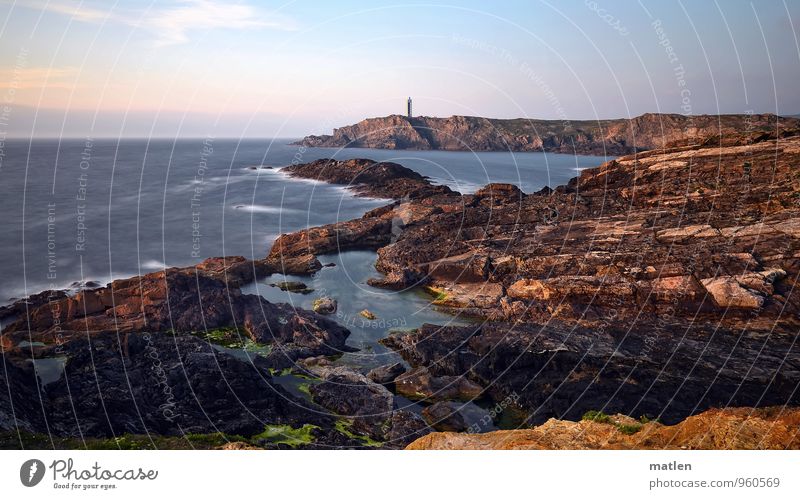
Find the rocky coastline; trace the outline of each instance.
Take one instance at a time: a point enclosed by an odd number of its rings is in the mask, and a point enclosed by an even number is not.
[[[1,309],[8,323],[0,335],[5,369],[0,375],[11,397],[0,398],[0,445],[54,447],[78,441],[124,442],[235,448],[510,448],[534,446],[549,424],[560,429],[542,448],[614,448],[667,447],[710,426],[689,423],[722,407],[800,406],[799,297],[793,292],[800,270],[800,132],[784,129],[674,142],[667,147],[619,158],[582,173],[566,185],[525,194],[513,185],[492,184],[465,196],[397,164],[367,160],[324,160],[283,168],[288,175],[350,186],[359,195],[386,198],[388,204],[359,218],[281,235],[263,260],[228,257],[117,281],[96,289],[42,294]],[[318,256],[354,249],[377,250],[380,276],[369,284],[399,290],[426,288],[436,308],[476,318],[472,326],[427,325],[390,334],[381,341],[405,361],[364,372],[336,362],[340,355],[353,349],[345,343],[350,332],[329,317],[241,292],[241,286],[274,273],[308,275],[322,268]],[[481,425],[469,427],[460,415],[464,402],[478,400],[498,419],[514,414],[521,432],[507,446],[505,435],[430,434],[433,430],[483,432]],[[648,423],[612,435],[597,417],[617,413]],[[796,408],[784,413],[757,409],[755,423],[796,417]],[[770,433],[769,447],[797,447],[797,437]],[[31,359],[62,363],[55,375],[40,372]],[[753,423],[736,410],[725,409],[725,424]],[[751,444],[718,439],[709,448],[743,447]],[[403,399],[424,403],[421,414],[401,407]],[[613,431],[636,424],[618,415]],[[292,391],[282,381],[288,376],[302,388]]]
[[[600,155],[619,155],[660,148],[677,140],[691,139],[697,142],[738,133],[744,130],[766,133],[800,126],[800,119],[767,114],[735,115],[690,115],[649,113],[630,119],[584,120],[497,119],[471,116],[452,116],[448,118],[392,116],[366,119],[356,124],[334,129],[332,135],[310,135],[296,143],[308,147],[403,149],[465,151],[518,151]]]

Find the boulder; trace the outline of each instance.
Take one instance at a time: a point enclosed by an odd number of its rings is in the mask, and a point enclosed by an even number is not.
[[[393,383],[395,379],[406,371],[406,369],[401,362],[377,367],[371,370],[367,373],[367,377],[373,381],[380,384],[386,384]]]
[[[322,383],[312,385],[310,389],[313,401],[338,415],[345,416],[351,419],[353,428],[360,433],[368,435],[372,438],[382,440],[386,438],[386,429],[393,412],[393,394],[383,386],[372,381],[365,376],[346,367],[340,367],[317,368],[312,371],[323,379]]]
[[[275,283],[271,283],[270,286],[275,287],[284,291],[303,294],[308,294],[314,291],[313,289],[309,289],[306,284],[296,281],[282,281]]]
[[[367,309],[362,310],[358,313],[364,318],[368,320],[374,320],[378,318],[371,312]]]
[[[461,406],[459,403],[448,401],[439,401],[425,408],[422,412],[423,416],[429,425],[438,431],[445,431],[458,432],[465,431],[468,426],[465,421],[459,410]]]
[[[314,300],[313,305],[313,310],[318,313],[326,315],[332,314],[336,312],[337,308],[337,301],[330,297],[325,296]]]
[[[426,367],[418,367],[400,375],[394,380],[397,393],[411,399],[419,399],[431,402],[441,400],[459,400],[468,401],[481,397],[484,388],[463,376],[433,376]]]
[[[728,276],[710,278],[701,280],[702,284],[717,306],[723,308],[734,308],[750,310],[758,310],[764,305],[764,297],[742,286],[735,277]]]

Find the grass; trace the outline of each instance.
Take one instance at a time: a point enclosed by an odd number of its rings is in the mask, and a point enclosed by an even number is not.
[[[604,424],[613,424],[610,416],[601,411],[591,410],[588,411],[582,416],[582,420],[587,421],[591,421]]]
[[[614,426],[622,433],[626,435],[632,435],[639,432],[645,424],[652,423],[658,423],[658,420],[651,420],[645,415],[640,416],[638,423],[620,423],[616,422],[608,415],[601,411],[589,410],[582,416],[582,420],[587,421],[591,421],[604,424],[609,424]]]
[[[620,424],[616,426],[620,432],[626,435],[632,435],[638,432],[642,429],[642,424]]]
[[[650,419],[644,414],[639,417],[639,422],[644,425],[644,424],[651,423],[656,423],[660,424],[660,420],[658,418],[654,419]]]

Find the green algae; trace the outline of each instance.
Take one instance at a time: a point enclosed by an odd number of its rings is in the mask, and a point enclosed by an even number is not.
[[[266,444],[281,445],[279,444],[287,445],[293,448],[310,444],[314,442],[315,438],[312,432],[320,427],[310,424],[305,424],[299,428],[294,428],[289,425],[266,425],[263,432],[254,436],[250,439],[253,444],[260,446]]]
[[[365,447],[382,447],[384,443],[375,440],[368,436],[355,433],[352,428],[352,421],[343,418],[337,420],[334,426],[335,430],[351,439],[361,441]]]

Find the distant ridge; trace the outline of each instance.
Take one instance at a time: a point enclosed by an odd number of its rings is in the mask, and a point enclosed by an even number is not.
[[[366,119],[356,124],[334,129],[333,135],[310,135],[295,144],[311,147],[352,147],[386,149],[504,151],[539,151],[565,153],[618,155],[659,148],[679,140],[706,138],[744,132],[767,132],[782,128],[800,128],[800,119],[791,117],[779,117],[773,114],[708,115],[688,116],[677,114],[648,113],[631,119],[581,120],[496,119],[468,116],[452,116],[448,118],[424,117],[410,118],[400,115]]]

